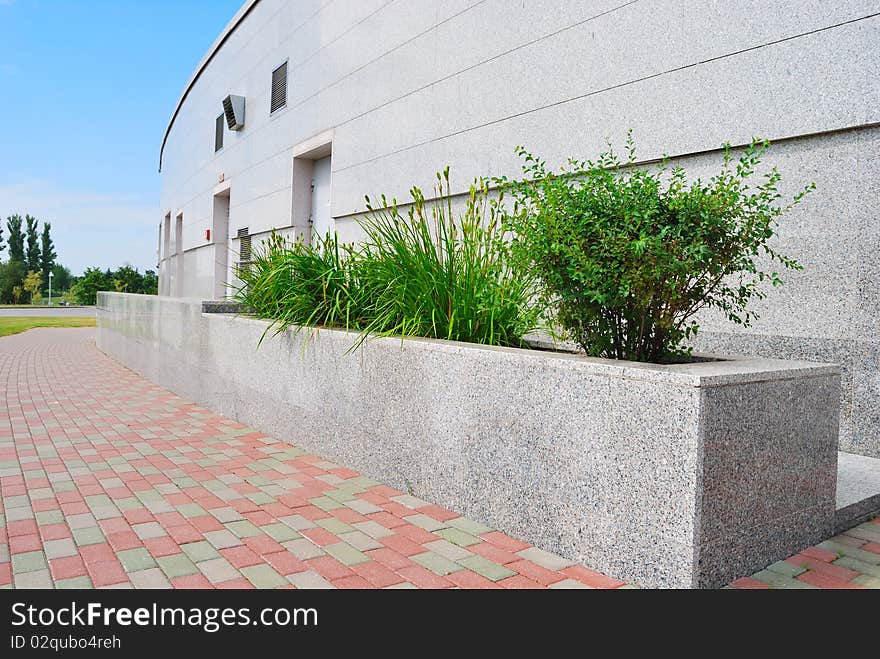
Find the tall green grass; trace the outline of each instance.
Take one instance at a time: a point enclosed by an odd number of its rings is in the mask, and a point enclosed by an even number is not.
[[[412,202],[404,216],[395,202],[383,198],[375,205],[367,198],[368,217],[360,224],[366,234],[359,274],[371,305],[366,333],[381,335],[421,336],[494,345],[520,345],[524,334],[532,329],[537,321],[529,281],[512,270],[500,221],[499,202],[490,200],[487,182],[479,181],[472,186],[463,213],[455,218],[447,170],[437,175],[436,201],[428,203],[418,187],[411,190]]]
[[[359,222],[366,238],[357,246],[339,244],[335,236],[327,236],[314,246],[288,242],[275,236],[264,246],[257,249],[249,269],[239,274],[243,283],[234,298],[259,316],[270,319],[278,332],[290,327],[335,327],[359,331],[357,346],[369,336],[426,337],[502,346],[522,346],[523,336],[537,326],[540,315],[531,279],[512,269],[508,244],[501,226],[501,199],[491,199],[486,181],[475,182],[459,215],[455,214],[448,169],[438,174],[434,197],[430,202],[418,188],[411,189],[412,200],[404,214],[395,200],[382,196],[377,204],[367,197],[368,214]]]
[[[365,322],[356,316],[362,305],[355,300],[360,291],[352,282],[352,262],[344,257],[351,249],[339,245],[335,237],[320,238],[314,246],[289,241],[273,233],[269,240],[255,248],[249,265],[237,272],[241,283],[233,298],[259,317],[273,321],[272,326],[279,332],[291,326],[342,327],[349,329],[360,329]]]

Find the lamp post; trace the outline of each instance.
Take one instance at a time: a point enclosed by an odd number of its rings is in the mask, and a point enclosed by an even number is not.
[[[52,282],[53,272],[50,270],[48,274],[48,280],[49,278],[48,287],[48,307],[51,307],[52,297]]]

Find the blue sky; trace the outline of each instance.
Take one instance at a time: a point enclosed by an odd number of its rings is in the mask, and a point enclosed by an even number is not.
[[[5,217],[13,213],[29,213],[50,222],[60,262],[79,274],[86,266],[115,267],[127,262],[139,268],[155,268],[156,230],[160,217],[158,206],[159,182],[157,169],[160,144],[168,119],[187,79],[212,43],[241,5],[243,0],[0,0],[0,210],[6,239]]]

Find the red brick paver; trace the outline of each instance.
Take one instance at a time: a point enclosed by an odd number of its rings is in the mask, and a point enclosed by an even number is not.
[[[548,555],[543,566],[530,545],[265,435],[183,399],[128,370],[96,349],[91,329],[38,329],[0,340],[0,377],[6,394],[0,414],[0,587],[221,588],[277,587],[396,588],[473,588],[620,587],[623,583]],[[412,522],[433,519],[430,532]],[[448,538],[464,538],[460,547],[443,538]]]

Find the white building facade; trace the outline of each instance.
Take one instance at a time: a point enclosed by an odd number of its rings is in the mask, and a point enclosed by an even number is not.
[[[760,305],[761,321],[741,332],[709,316],[703,321],[703,347],[755,354],[834,361],[844,366],[841,445],[851,451],[880,455],[880,226],[877,179],[880,172],[880,4],[877,0],[636,0],[247,0],[197,68],[175,110],[161,149],[160,294],[213,300],[226,296],[236,263],[271,230],[307,237],[334,228],[343,240],[356,238],[355,218],[364,210],[364,194],[406,198],[411,185],[430,190],[436,171],[450,165],[456,192],[464,192],[475,176],[517,176],[521,165],[513,150],[519,144],[554,164],[597,156],[608,138],[619,145],[632,128],[641,161],[669,156],[697,176],[714,170],[722,142],[742,146],[758,135],[775,143],[770,160],[781,170],[788,193],[814,180],[819,189],[782,222],[781,248],[806,266]],[[240,108],[224,115],[224,98]]]

